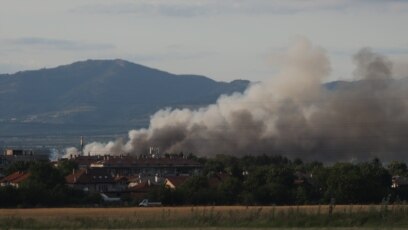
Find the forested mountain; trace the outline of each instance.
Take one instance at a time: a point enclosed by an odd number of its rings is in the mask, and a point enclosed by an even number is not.
[[[122,60],[87,60],[54,68],[20,72],[13,74],[0,74],[0,130],[3,135],[45,133],[63,129],[75,133],[92,132],[96,130],[109,132],[113,129],[123,131],[133,128],[147,125],[150,116],[159,109],[166,107],[197,107],[215,102],[219,95],[245,91],[250,81],[240,80],[229,82],[218,82],[206,77],[197,75],[177,75]]]

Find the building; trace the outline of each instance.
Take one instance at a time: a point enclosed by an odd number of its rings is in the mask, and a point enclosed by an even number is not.
[[[103,159],[106,156],[96,155],[86,155],[88,156],[82,155],[70,155],[69,160],[71,160],[78,164],[78,166],[80,169],[83,168],[85,169],[90,167],[91,164],[98,161]]]
[[[186,180],[190,178],[189,176],[171,176],[166,178],[164,183],[165,187],[172,189],[176,189],[183,184]]]
[[[135,200],[142,200],[147,198],[148,196],[148,194],[151,190],[159,187],[159,185],[153,183],[149,180],[146,180],[134,186],[128,188],[125,192],[125,193],[129,194],[130,197]]]
[[[408,178],[401,176],[400,176],[397,175],[392,177],[392,183],[391,187],[395,189],[401,187],[407,187],[408,185]]]
[[[112,175],[127,176],[141,175],[144,177],[153,177],[157,175],[161,177],[172,175],[174,176],[179,175],[195,175],[200,173],[202,169],[202,165],[196,161],[184,158],[137,158],[130,156],[125,156],[106,156],[102,159],[90,164],[90,168],[106,168]]]
[[[27,162],[30,161],[48,161],[49,159],[48,155],[43,153],[35,153],[40,151],[16,149],[8,148],[4,150],[4,154],[0,156],[0,172],[2,172],[10,165],[16,162],[21,161]]]
[[[65,179],[68,186],[72,188],[81,190],[89,192],[99,192],[110,193],[121,192],[127,188],[127,183],[122,179],[116,180],[106,169],[100,168],[91,168],[89,169],[85,169],[73,170],[72,174],[68,175]]]
[[[126,155],[112,156],[114,155],[97,155],[79,156],[75,155],[70,157],[69,159],[77,163],[79,168],[105,168],[112,176],[124,176],[129,177],[136,176],[140,176],[144,178],[148,177],[152,179],[157,175],[160,177],[182,175],[196,175],[200,173],[202,169],[202,165],[194,160],[188,159],[181,157],[142,158],[138,158],[134,156]]]
[[[30,176],[30,173],[19,171],[17,171],[7,176],[0,180],[0,185],[1,187],[8,186],[12,186],[17,188],[19,187],[21,183],[25,182]]]
[[[111,155],[73,155],[68,159],[78,163],[79,169],[66,177],[66,182],[68,186],[86,191],[107,193],[119,195],[120,194],[127,194],[132,197],[142,198],[146,198],[146,195],[150,189],[156,186],[162,186],[165,182],[164,178],[177,176],[181,178],[199,174],[202,169],[202,165],[196,161],[182,157],[158,157],[156,149],[151,150],[155,153],[154,157],[142,157],[138,158],[134,156],[126,155],[113,156]]]
[[[8,156],[25,155],[33,155],[33,152],[30,150],[14,149],[9,148],[4,150],[4,155]]]

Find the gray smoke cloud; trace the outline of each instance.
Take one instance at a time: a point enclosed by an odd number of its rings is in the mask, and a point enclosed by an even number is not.
[[[322,82],[330,74],[330,63],[323,49],[312,45],[309,41],[303,39],[298,41],[281,56],[281,72],[267,81],[251,85],[243,94],[238,93],[228,96],[221,96],[216,103],[196,110],[184,109],[163,109],[154,114],[147,129],[130,130],[128,140],[119,140],[106,143],[91,143],[85,146],[84,152],[94,154],[145,154],[150,146],[159,147],[162,152],[192,152],[198,155],[211,156],[217,154],[227,154],[239,156],[251,154],[281,154],[287,156],[326,161],[343,160],[364,160],[374,157],[385,159],[395,159],[406,158],[404,154],[408,146],[406,139],[408,136],[407,95],[405,87],[392,82],[391,63],[384,56],[374,53],[369,48],[364,48],[355,55],[353,59],[357,67],[354,73],[357,81],[352,84],[345,82],[339,84],[335,90],[329,90],[322,86]]]

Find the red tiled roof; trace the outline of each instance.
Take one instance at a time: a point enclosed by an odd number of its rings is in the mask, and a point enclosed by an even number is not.
[[[29,178],[31,174],[30,173],[26,173],[20,177],[16,178],[15,180],[11,181],[11,183],[18,184],[25,181],[25,180]]]
[[[136,158],[129,156],[107,156],[96,162],[95,163],[103,164],[106,166],[125,167],[130,167],[135,163],[133,163],[136,159]]]
[[[94,168],[90,169],[80,169],[69,175],[65,177],[66,183],[71,184],[83,184],[104,183],[114,183],[114,179],[106,170],[97,168]]]
[[[66,183],[71,184],[77,183],[77,179],[81,177],[83,173],[84,174],[85,173],[85,169],[75,170],[72,174],[70,174],[65,177]]]
[[[189,159],[181,158],[142,158],[136,160],[135,163],[139,165],[145,165],[149,166],[154,165],[162,165],[181,166],[199,166],[201,165],[197,162]]]
[[[177,188],[178,187],[182,185],[186,180],[190,178],[189,176],[175,176],[173,177],[168,177],[165,179],[173,185],[173,186]]]
[[[144,181],[144,182],[139,183],[136,185],[132,187],[129,188],[131,189],[138,189],[142,188],[149,187],[149,185],[148,181]]]
[[[18,171],[15,172],[7,176],[0,180],[1,183],[7,182],[15,179],[16,178],[20,177],[24,172]]]
[[[140,166],[144,167],[151,166],[192,166],[197,167],[202,165],[195,161],[190,159],[180,158],[142,158],[138,159],[138,158],[134,156],[124,155],[120,156],[78,156],[72,160],[76,161],[80,165],[89,165],[93,163],[102,164],[108,167],[129,167]]]
[[[128,188],[129,193],[130,192],[143,193],[147,193],[149,190],[153,185],[148,182],[149,181],[145,181],[140,183],[135,186]]]
[[[20,183],[26,180],[30,175],[30,173],[19,171],[17,171],[7,176],[0,180],[0,183]]]
[[[103,156],[78,156],[72,159],[75,162],[79,165],[90,165],[90,164],[95,162],[103,158],[101,157]]]
[[[122,181],[123,182],[128,182],[129,180],[127,177],[123,176],[118,176],[120,177],[115,177],[114,180],[116,182]]]
[[[89,166],[92,164],[100,164],[106,167],[152,167],[150,166],[158,167],[162,166],[167,167],[181,166],[200,167],[201,165],[200,163],[194,160],[182,158],[138,158],[135,156],[124,155],[114,156],[107,155],[103,156],[100,155],[96,156],[78,156],[72,159],[72,160],[76,162],[83,167],[85,165]]]
[[[138,176],[128,176],[127,178],[129,182],[138,182],[140,179],[140,177]]]

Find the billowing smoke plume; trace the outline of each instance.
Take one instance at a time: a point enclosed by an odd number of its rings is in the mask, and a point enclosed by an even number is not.
[[[106,144],[92,143],[85,146],[84,153],[99,154],[119,154],[124,153],[137,154],[146,153],[150,146],[159,147],[162,152],[192,152],[198,155],[228,154],[232,155],[261,154],[280,154],[290,157],[328,161],[336,160],[367,159],[374,157],[385,159],[400,159],[408,148],[408,118],[405,88],[393,83],[391,76],[391,64],[386,58],[364,48],[353,57],[357,67],[354,74],[358,81],[353,83],[341,82],[333,89],[326,89],[321,82],[330,73],[330,63],[323,49],[312,46],[307,40],[300,40],[282,56],[281,72],[268,81],[252,85],[242,94],[236,94],[229,96],[221,96],[215,104],[197,110],[183,109],[163,109],[152,115],[149,128],[129,131],[129,140],[119,140]]]

